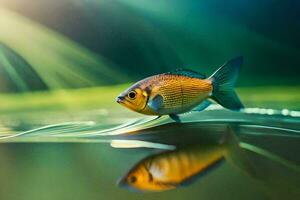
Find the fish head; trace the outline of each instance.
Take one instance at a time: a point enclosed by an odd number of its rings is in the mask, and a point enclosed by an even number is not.
[[[151,190],[153,184],[154,184],[152,175],[150,174],[145,165],[141,164],[139,164],[128,172],[127,174],[118,181],[118,185],[127,189],[135,191],[147,191]]]
[[[149,96],[147,91],[140,86],[139,84],[135,84],[120,94],[116,99],[117,103],[121,104],[122,105],[131,110],[138,112],[142,112],[143,108],[144,110],[147,105],[148,97]]]

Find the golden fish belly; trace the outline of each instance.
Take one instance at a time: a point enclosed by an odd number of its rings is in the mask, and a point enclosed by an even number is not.
[[[163,106],[159,110],[159,114],[174,114],[186,112],[197,106],[199,104],[204,100],[209,97],[212,91],[212,85],[209,80],[205,80],[183,76],[177,75],[164,75],[164,77],[156,81],[156,85],[153,90],[153,95],[160,94],[163,98]]]

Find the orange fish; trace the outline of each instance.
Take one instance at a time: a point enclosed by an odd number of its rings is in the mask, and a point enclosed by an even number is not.
[[[187,144],[175,150],[162,152],[158,154],[148,156],[140,161],[129,170],[118,182],[119,186],[132,190],[137,191],[159,192],[179,188],[177,187],[186,186],[194,182],[197,178],[202,177],[215,169],[225,160],[230,166],[242,172],[255,180],[259,180],[258,184],[262,183],[266,186],[271,189],[273,195],[276,190],[280,194],[294,195],[299,196],[299,179],[300,169],[296,162],[292,162],[259,146],[239,141],[232,128],[228,127],[219,141],[213,141],[209,139],[202,138],[200,144]],[[285,187],[284,191],[280,190]]]
[[[156,192],[174,189],[180,186],[186,185],[192,182],[200,175],[202,175],[216,167],[224,160],[225,148],[221,145],[200,145],[198,146],[190,147],[173,151],[165,152],[147,157],[134,166],[119,182],[119,186],[138,191],[147,191]]]
[[[203,75],[193,71],[185,69],[179,69],[175,71],[152,76],[138,82],[119,95],[117,98],[117,102],[130,109],[137,112],[148,115],[168,115],[176,121],[180,121],[177,114],[178,114],[190,111],[194,109],[199,111],[205,109],[210,103],[207,99],[212,99],[224,107],[233,110],[240,110],[243,106],[234,90],[234,86],[236,81],[242,64],[243,58],[240,56],[225,63],[214,73],[208,78]]]
[[[196,180],[199,176],[203,176],[217,167],[226,159],[230,163],[234,163],[242,157],[239,145],[239,142],[232,129],[228,127],[228,129],[220,139],[215,141],[208,139],[207,140],[203,138],[199,144],[194,144],[191,146],[184,146],[175,150],[163,152],[158,154],[151,155],[145,158],[132,167],[128,173],[118,181],[119,186],[136,191],[142,191],[157,192],[169,190],[182,186],[188,185]],[[245,164],[238,161],[237,163],[241,166]]]

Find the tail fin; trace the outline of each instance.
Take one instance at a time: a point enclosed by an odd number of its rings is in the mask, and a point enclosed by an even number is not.
[[[233,128],[229,126],[226,131],[223,137],[221,139],[219,143],[225,145],[226,150],[225,154],[225,158],[234,166],[240,169],[248,174],[254,178],[258,178],[262,176],[262,172],[264,167],[264,163],[266,164],[268,160],[275,162],[299,174],[300,172],[300,168],[297,164],[267,150],[251,144],[243,142],[240,142]],[[258,157],[264,158],[264,162],[258,162]]]
[[[229,109],[232,110],[239,110],[243,108],[245,108],[244,107],[234,90],[234,86],[236,81],[243,61],[243,57],[238,57],[229,61],[224,64],[212,75],[208,78],[212,81],[213,87],[212,99],[213,99],[217,102],[224,107]]]
[[[232,127],[228,126],[227,129],[224,134],[220,141],[220,144],[223,144],[225,147],[225,158],[231,165],[244,172],[252,177],[256,177],[257,175],[255,171],[255,167],[249,158],[249,157],[248,153],[247,155],[244,149],[240,147],[240,141]]]

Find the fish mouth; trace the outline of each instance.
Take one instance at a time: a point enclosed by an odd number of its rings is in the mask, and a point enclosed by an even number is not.
[[[125,99],[125,97],[123,96],[119,96],[116,98],[116,102],[120,104],[123,103],[124,103]]]
[[[122,177],[118,180],[117,181],[117,185],[120,187],[128,187],[128,185],[125,178],[123,177]]]
[[[117,186],[121,188],[127,189],[128,190],[132,190],[133,188],[127,183],[126,178],[127,177],[122,177],[118,180],[117,181]]]
[[[127,177],[121,177],[117,182],[117,186],[124,189],[128,190],[132,192],[142,192],[138,189],[133,187],[129,184],[127,183],[126,178]]]

